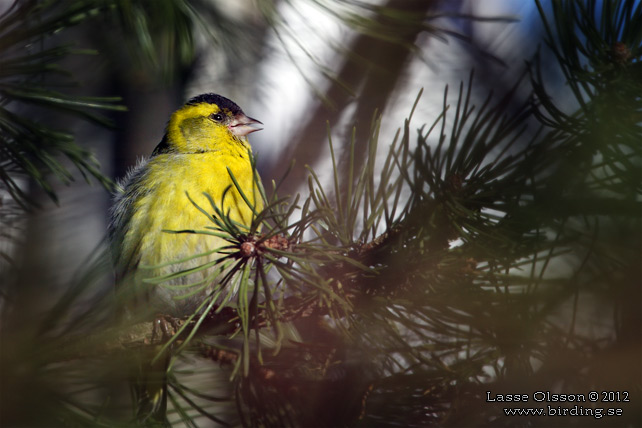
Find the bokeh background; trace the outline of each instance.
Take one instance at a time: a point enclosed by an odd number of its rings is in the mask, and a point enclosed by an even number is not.
[[[265,130],[251,136],[263,181],[280,180],[292,161],[296,160],[282,193],[306,192],[307,164],[326,180],[329,174],[328,130],[339,144],[347,145],[353,128],[365,135],[376,112],[382,113],[381,141],[391,141],[422,89],[415,116],[418,124],[431,123],[441,113],[446,84],[454,90],[476,69],[476,92],[484,97],[490,89],[506,91],[523,63],[537,52],[541,29],[534,2],[485,1],[483,5],[470,1],[416,1],[382,2],[280,1],[270,2],[162,1],[149,2],[115,2],[119,8],[114,12],[97,8],[96,15],[45,37],[40,48],[65,45],[93,54],[69,53],[55,62],[74,77],[70,80],[52,74],[43,76],[47,85],[65,85],[64,91],[79,96],[120,97],[116,104],[127,110],[114,112],[96,110],[112,122],[109,128],[55,112],[35,109],[27,113],[58,127],[72,130],[76,141],[96,155],[102,173],[117,181],[141,158],[149,155],[162,138],[169,115],[190,97],[210,91],[233,99],[248,114],[264,122]],[[44,192],[24,181],[23,186],[42,208],[18,220],[25,230],[24,264],[43,266],[30,274],[43,275],[32,282],[64,285],[83,263],[83,258],[104,243],[110,196],[95,180],[89,185],[70,163],[73,182],[50,181],[58,197],[57,204]],[[74,2],[3,2],[4,9],[40,7],[44,14],[63,14],[74,7]],[[380,20],[385,23],[387,10],[399,10],[401,17],[376,38],[369,34]],[[13,103],[20,112],[33,106]],[[552,84],[562,76],[552,74],[549,79]]]

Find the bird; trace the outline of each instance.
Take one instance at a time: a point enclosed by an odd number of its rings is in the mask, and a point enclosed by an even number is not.
[[[110,213],[109,232],[119,305],[124,317],[130,322],[152,320],[159,314],[174,317],[186,317],[198,311],[207,299],[221,299],[224,290],[221,281],[227,271],[215,263],[223,257],[230,243],[222,237],[209,233],[175,233],[201,231],[212,226],[212,218],[226,217],[234,223],[249,228],[257,212],[262,210],[263,202],[260,196],[260,179],[255,172],[248,135],[261,129],[261,122],[246,115],[236,103],[218,94],[207,93],[193,97],[171,115],[163,137],[149,157],[138,162],[117,185]],[[166,370],[170,360],[166,357],[152,363],[151,359],[142,362],[133,386],[137,417],[142,422],[159,422],[166,425],[167,391]]]

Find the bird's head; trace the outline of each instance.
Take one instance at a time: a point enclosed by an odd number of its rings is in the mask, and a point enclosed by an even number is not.
[[[154,153],[171,151],[181,153],[200,153],[219,150],[230,144],[245,143],[247,134],[262,129],[256,126],[261,124],[261,122],[246,115],[237,104],[222,96],[210,93],[197,96],[191,99],[171,116],[165,137]]]

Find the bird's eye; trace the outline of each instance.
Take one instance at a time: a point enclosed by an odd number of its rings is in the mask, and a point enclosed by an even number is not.
[[[216,121],[220,121],[219,122],[223,120],[223,116],[222,115],[217,113],[218,114],[214,114],[210,115],[210,118]]]

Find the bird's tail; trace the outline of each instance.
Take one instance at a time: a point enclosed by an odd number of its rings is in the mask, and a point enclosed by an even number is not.
[[[154,362],[153,361],[156,355],[146,352],[141,357],[138,366],[138,371],[132,382],[132,390],[134,402],[136,409],[136,417],[139,423],[145,426],[166,427],[172,426],[167,418],[167,401],[168,387],[167,372],[169,365],[170,359],[169,355],[163,355]]]

